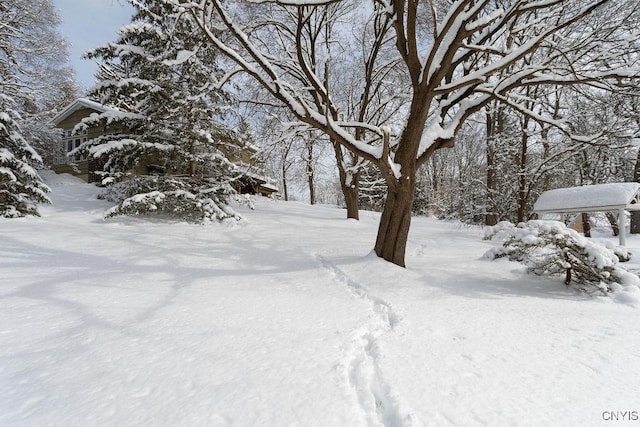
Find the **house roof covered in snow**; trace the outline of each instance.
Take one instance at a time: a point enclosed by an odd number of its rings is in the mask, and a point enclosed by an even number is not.
[[[78,98],[68,105],[58,114],[53,118],[51,122],[56,125],[57,125],[73,113],[83,108],[89,108],[99,112],[105,112],[110,109],[102,104],[85,98]]]
[[[125,116],[131,118],[144,118],[144,116],[140,114],[124,112],[114,107],[110,107],[86,98],[78,98],[67,106],[57,115],[50,121],[57,126],[73,113],[81,109],[86,108],[92,109],[99,113],[107,113],[107,116],[115,117],[116,116],[121,117]]]
[[[610,183],[606,184],[591,185],[556,189],[542,193],[534,205],[534,212],[541,214],[546,213],[596,212],[603,211],[611,211],[623,209],[630,210],[640,210],[640,183]]]

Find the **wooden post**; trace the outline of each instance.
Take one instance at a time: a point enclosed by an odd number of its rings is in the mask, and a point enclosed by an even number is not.
[[[619,239],[619,245],[622,246],[626,246],[626,240],[625,219],[625,209],[619,209],[618,213],[618,217]]]
[[[590,238],[591,236],[591,229],[590,225],[589,214],[585,212],[584,212],[580,214],[580,219],[582,223],[582,227],[584,236]]]

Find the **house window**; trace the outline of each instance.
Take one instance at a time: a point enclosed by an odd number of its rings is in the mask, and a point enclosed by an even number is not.
[[[67,129],[63,131],[63,145],[68,161],[78,161],[86,159],[86,156],[77,154],[71,157],[67,154],[77,148],[83,143],[87,141],[87,130],[85,129],[79,132],[74,133],[72,129]]]

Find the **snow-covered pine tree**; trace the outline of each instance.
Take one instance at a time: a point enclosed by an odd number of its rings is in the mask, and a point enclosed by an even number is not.
[[[52,132],[47,120],[30,120],[36,115],[44,112],[43,99],[48,95],[53,98],[57,97],[57,89],[70,78],[72,72],[66,67],[65,44],[56,29],[59,19],[51,0],[1,0],[0,5],[0,216],[13,217],[38,214],[36,204],[50,202],[46,196],[48,188],[43,182],[36,169],[43,162],[26,137]]]
[[[27,215],[38,215],[35,203],[51,203],[45,194],[49,191],[47,186],[43,183],[34,166],[41,163],[41,158],[22,137],[17,121],[20,117],[15,108],[13,99],[4,94],[0,93],[0,217],[19,217]]]
[[[503,245],[491,249],[485,253],[484,258],[491,259],[506,257],[511,260],[521,262],[527,266],[529,272],[543,276],[563,276],[565,285],[586,293],[601,293],[605,295],[621,286],[638,286],[640,279],[635,275],[628,272],[617,264],[630,260],[630,254],[626,248],[607,243],[600,244],[586,238],[558,221],[532,220],[516,225],[503,221],[485,230],[485,239],[499,238],[504,240]]]
[[[228,197],[233,191],[231,183],[239,175],[231,159],[238,160],[246,138],[226,124],[232,101],[228,94],[215,88],[220,72],[216,65],[216,52],[202,43],[195,25],[190,19],[176,19],[180,9],[167,3],[146,0],[129,2],[137,9],[131,24],[121,28],[117,41],[95,49],[86,56],[102,60],[97,84],[90,92],[90,97],[115,109],[83,121],[85,125],[107,124],[115,133],[92,140],[81,147],[96,162],[103,165],[102,182],[112,186],[111,196],[119,203],[107,215],[162,213],[190,221],[201,222],[239,218],[227,204]]]

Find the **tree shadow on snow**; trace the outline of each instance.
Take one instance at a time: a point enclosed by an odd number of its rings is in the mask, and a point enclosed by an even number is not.
[[[125,335],[136,335],[136,325],[152,318],[175,301],[184,290],[196,284],[201,288],[211,287],[212,293],[221,288],[252,285],[251,276],[255,277],[255,285],[264,288],[278,284],[260,279],[266,275],[285,275],[318,267],[316,261],[295,248],[279,246],[265,239],[248,240],[228,233],[221,242],[210,241],[212,237],[192,235],[170,241],[171,249],[162,247],[161,243],[168,242],[164,236],[132,239],[125,227],[100,231],[109,234],[109,248],[105,250],[96,244],[103,239],[96,240],[94,250],[88,251],[87,246],[91,247],[91,237],[79,248],[69,244],[65,249],[53,248],[5,236],[0,254],[0,270],[4,271],[6,286],[0,287],[0,304],[15,298],[39,301],[74,318],[72,323],[63,322],[45,338],[45,342],[76,335],[84,331],[111,331]],[[116,303],[103,298],[113,298],[124,301],[118,308],[122,314],[115,320],[99,313],[106,306]],[[127,293],[137,300],[127,307]],[[145,299],[145,292],[151,292],[155,298]],[[11,277],[10,271],[18,271],[17,277]],[[29,270],[30,276],[22,275]]]

